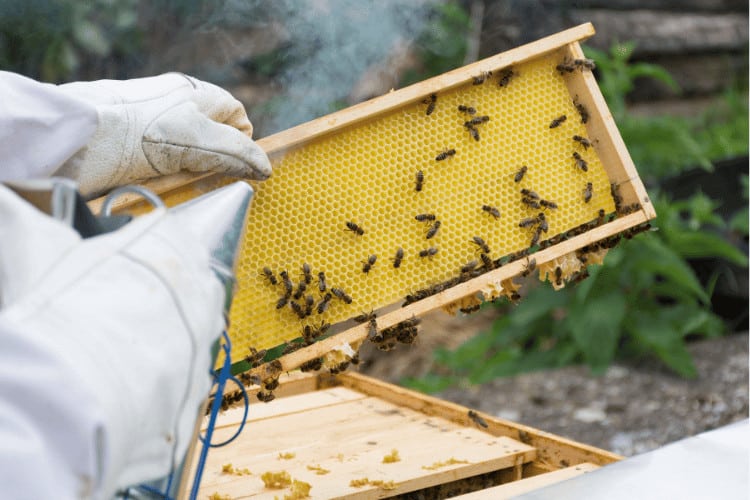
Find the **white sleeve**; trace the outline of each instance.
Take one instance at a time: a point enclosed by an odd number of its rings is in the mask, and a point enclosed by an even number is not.
[[[0,71],[0,181],[47,176],[51,174],[89,141],[96,129],[98,121],[97,112],[94,106],[60,91],[55,85],[41,83],[14,73]]]
[[[28,499],[54,498],[66,500],[71,499],[90,498],[97,489],[97,481],[101,476],[102,465],[95,461],[103,455],[97,448],[105,446],[104,419],[91,394],[84,394],[86,383],[77,379],[79,371],[68,365],[67,359],[40,342],[30,342],[27,333],[0,318],[0,453],[0,481],[3,498]]]

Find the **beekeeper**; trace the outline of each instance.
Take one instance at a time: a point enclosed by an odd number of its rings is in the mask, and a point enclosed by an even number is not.
[[[165,476],[186,452],[200,402],[209,390],[210,346],[222,330],[224,290],[209,268],[209,253],[187,227],[178,227],[171,218],[143,216],[112,233],[83,241],[73,229],[41,213],[0,183],[0,497],[18,499],[109,498],[118,488]],[[182,171],[214,171],[245,178],[264,179],[272,172],[267,156],[251,139],[252,126],[242,105],[227,92],[211,84],[177,73],[126,81],[79,82],[58,86],[40,83],[12,73],[0,72],[0,182],[56,175],[77,180],[81,193],[92,196],[137,180]]]

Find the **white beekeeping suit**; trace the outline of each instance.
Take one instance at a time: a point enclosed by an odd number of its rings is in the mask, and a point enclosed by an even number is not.
[[[0,498],[25,499],[108,498],[120,487],[165,476],[186,450],[196,415],[196,409],[209,390],[210,346],[222,330],[224,290],[209,268],[209,253],[185,223],[162,209],[138,218],[116,232],[84,240],[71,228],[44,215],[0,183]],[[250,137],[253,130],[240,103],[220,88],[178,73],[136,80],[47,85],[10,73],[0,72],[0,182],[56,174],[78,180],[82,192],[90,196],[135,180],[185,170],[210,170],[262,180],[270,175],[270,163]]]

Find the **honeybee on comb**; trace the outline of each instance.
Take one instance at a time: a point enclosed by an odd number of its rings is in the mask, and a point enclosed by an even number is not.
[[[519,182],[521,181],[528,170],[528,167],[524,164],[516,173],[514,177],[514,182],[518,183]]]
[[[393,267],[395,268],[399,268],[403,259],[404,255],[404,251],[403,248],[399,247],[396,252],[395,256],[393,260]]]
[[[575,135],[571,138],[575,141],[580,143],[584,148],[586,150],[592,145],[590,141],[586,138],[582,136],[578,135]]]
[[[310,265],[306,263],[303,263],[302,268],[303,275],[305,284],[309,285],[310,284],[312,280],[311,269]]]
[[[562,115],[552,120],[552,121],[549,126],[550,129],[556,128],[560,126],[562,123],[566,121],[567,117],[566,115]]]
[[[436,216],[434,214],[424,213],[422,214],[417,214],[415,217],[416,220],[422,222],[428,221],[432,221],[436,220]]]
[[[347,304],[351,304],[353,300],[352,299],[345,291],[339,288],[332,287],[331,289],[331,293],[341,300]]]
[[[427,104],[426,115],[431,115],[435,109],[437,97],[436,94],[431,94],[428,98],[422,101],[423,104]]]
[[[449,149],[442,152],[436,156],[435,160],[438,161],[442,161],[446,159],[455,155],[457,150],[453,149]]]
[[[581,118],[581,123],[586,124],[588,121],[590,116],[588,111],[586,107],[582,104],[578,103],[577,96],[576,97],[573,102]]]
[[[583,195],[584,201],[585,203],[589,203],[592,197],[593,193],[593,186],[591,182],[587,182],[586,187],[584,190]]]
[[[499,77],[498,84],[501,87],[506,87],[512,78],[518,74],[514,72],[513,67],[504,69],[501,73]]]
[[[473,139],[476,141],[480,141],[480,136],[478,130],[470,123],[465,121],[464,125]]]
[[[421,192],[423,188],[424,182],[424,173],[420,170],[419,169],[416,173],[416,177],[415,190],[417,192]]]
[[[261,276],[265,277],[272,285],[276,285],[278,282],[272,270],[268,267],[264,267],[262,271],[262,272]]]
[[[582,170],[583,172],[587,172],[588,170],[588,163],[582,157],[579,153],[573,151],[572,155],[576,162],[576,166]]]
[[[491,78],[492,72],[490,71],[483,71],[478,75],[474,77],[473,78],[473,85],[478,85],[483,84],[490,76]]]
[[[482,210],[490,215],[496,219],[500,218],[500,210],[495,207],[488,205],[482,205]]]
[[[459,106],[458,104],[458,111],[466,113],[470,115],[474,115],[476,113],[476,109],[472,107],[460,104]]]
[[[368,261],[363,261],[363,265],[362,270],[365,274],[368,274],[375,263],[377,259],[377,255],[370,255],[367,260]]]
[[[360,226],[353,222],[349,221],[348,220],[345,224],[347,229],[346,230],[350,231],[360,236],[362,236],[365,232]]]
[[[431,257],[437,254],[439,250],[435,247],[430,247],[419,252],[419,257],[423,258],[426,257]]]
[[[472,242],[478,246],[481,250],[482,253],[488,254],[490,253],[490,249],[486,242],[480,237],[478,236],[473,236],[472,238]]]
[[[437,233],[439,229],[441,226],[441,222],[438,220],[436,220],[427,232],[426,235],[426,239],[430,239],[434,237]]]

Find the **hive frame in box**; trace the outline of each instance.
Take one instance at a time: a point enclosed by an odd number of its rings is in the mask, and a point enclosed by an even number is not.
[[[257,141],[272,159],[308,142],[374,118],[404,106],[419,102],[431,94],[447,91],[464,85],[479,73],[499,70],[546,55],[557,54],[559,60],[581,58],[583,53],[579,43],[594,34],[594,27],[587,23],[477,62],[270,136]],[[589,110],[590,118],[586,126],[590,136],[597,139],[596,149],[609,179],[619,187],[623,205],[638,204],[640,209],[532,254],[539,266],[595,242],[617,234],[644,223],[655,217],[655,212],[593,76],[590,72],[576,72],[576,78],[565,78],[571,96],[577,96],[577,100]],[[502,282],[522,273],[527,263],[525,258],[510,263],[411,304],[378,317],[378,328],[383,329],[472,295],[498,288]],[[318,358],[344,343],[356,345],[367,337],[367,324],[359,325],[286,355],[273,364],[267,363],[255,369],[254,373],[262,379],[277,377],[279,372],[295,369],[306,362]],[[201,181],[219,180],[220,176],[212,173],[194,174],[184,173],[147,182],[146,186],[161,195],[191,189]],[[138,206],[138,199],[122,196],[114,208],[119,210]],[[93,209],[101,204],[98,200],[91,203]]]
[[[374,498],[426,490],[458,481],[466,481],[485,473],[498,473],[501,484],[468,496],[486,498],[507,498],[621,460],[619,455],[517,423],[480,413],[481,425],[469,415],[469,408],[348,371],[339,375],[294,373],[281,377],[277,392],[280,397],[279,405],[251,404],[250,428],[264,427],[263,436],[254,437],[252,431],[210,457],[202,493],[219,491],[230,496],[283,495],[280,491],[262,489],[258,477],[263,470],[290,469],[291,476],[298,478],[298,469],[314,455],[316,463],[327,462],[331,473],[300,480],[319,479],[312,483],[311,495],[339,498]],[[472,450],[482,457],[435,469],[421,467],[421,472],[402,481],[397,479],[398,489],[387,491],[372,487],[345,489],[354,470],[367,470],[370,477],[396,479],[393,465],[382,465],[380,459],[396,442],[405,467],[420,470],[422,450],[426,448],[431,464],[452,456],[467,459],[467,450]],[[244,416],[238,409],[221,415],[216,427],[232,434]],[[339,440],[327,439],[319,434],[307,432],[307,427],[294,425],[303,418],[309,425],[327,427],[331,420],[340,422],[330,426],[330,432],[341,436]],[[230,476],[219,472],[224,464],[251,468],[254,476]],[[513,439],[513,446],[503,452],[501,442],[497,440]],[[280,460],[281,451],[297,452],[288,461]],[[488,441],[477,442],[468,439],[468,434],[484,436]],[[431,441],[428,447],[422,441],[428,434],[441,442]],[[346,456],[332,459],[341,450]],[[360,401],[366,403],[353,412]]]

